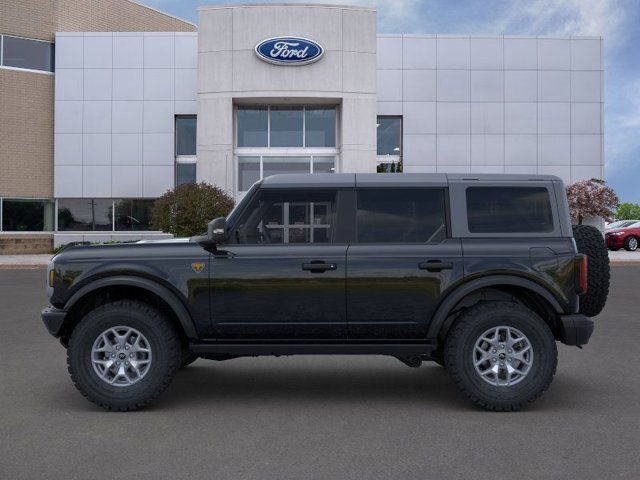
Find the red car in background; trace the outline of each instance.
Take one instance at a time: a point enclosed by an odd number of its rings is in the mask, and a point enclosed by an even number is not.
[[[624,248],[629,251],[636,251],[640,243],[640,220],[624,227],[609,229],[605,231],[605,238],[607,247],[611,250],[615,251],[621,248]]]

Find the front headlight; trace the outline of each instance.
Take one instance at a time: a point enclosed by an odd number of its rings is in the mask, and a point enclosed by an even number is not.
[[[616,231],[618,232],[611,232],[610,235],[613,235],[617,236],[622,235],[625,233],[621,231]]]

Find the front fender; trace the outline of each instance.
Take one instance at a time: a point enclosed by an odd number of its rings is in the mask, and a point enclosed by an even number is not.
[[[186,307],[176,294],[164,286],[154,281],[147,278],[130,275],[115,275],[97,279],[85,285],[76,291],[67,301],[64,306],[64,310],[68,312],[79,300],[92,291],[111,286],[130,286],[144,289],[158,296],[165,301],[175,314],[179,321],[186,335],[189,339],[196,340],[198,337],[193,320]]]

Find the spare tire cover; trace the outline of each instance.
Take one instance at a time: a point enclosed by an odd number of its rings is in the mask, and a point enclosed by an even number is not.
[[[590,317],[598,315],[604,307],[608,296],[610,281],[610,269],[608,251],[601,232],[596,227],[585,225],[573,225],[573,234],[577,246],[578,252],[588,256],[588,266],[587,270],[588,284],[588,288],[587,293],[580,298],[580,313]]]

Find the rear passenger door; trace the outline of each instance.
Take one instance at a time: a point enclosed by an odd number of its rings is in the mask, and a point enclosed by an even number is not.
[[[425,188],[372,188],[359,188],[355,192],[355,240],[349,247],[347,254],[347,316],[349,337],[356,339],[414,339],[426,337],[431,317],[444,291],[463,278],[463,265],[460,239],[450,239],[447,215],[447,190],[441,187]]]

